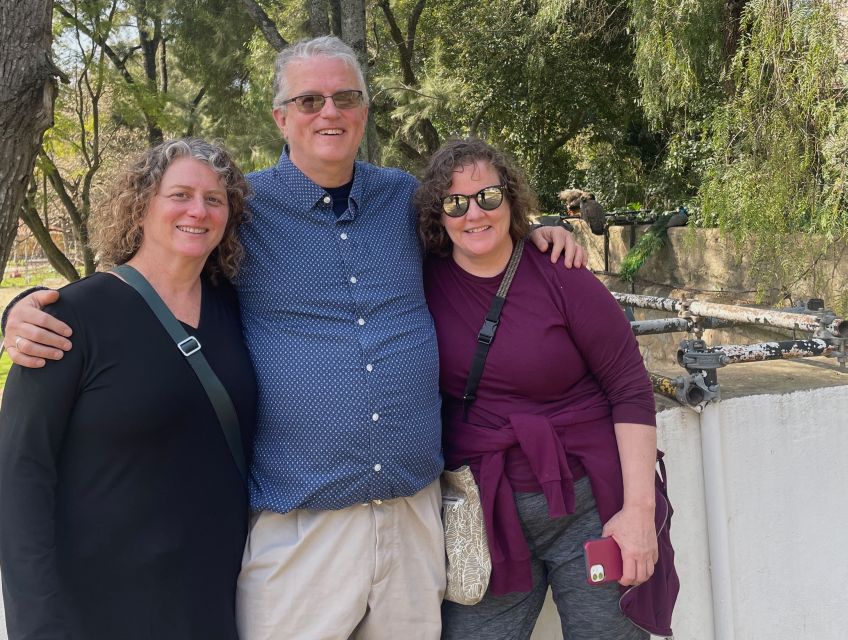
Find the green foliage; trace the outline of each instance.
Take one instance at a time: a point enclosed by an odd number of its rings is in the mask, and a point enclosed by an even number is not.
[[[848,232],[845,185],[846,155],[848,148],[848,110],[843,97],[846,75],[838,56],[837,23],[829,3],[798,3],[791,8],[776,0],[751,0],[744,10],[742,26],[745,35],[732,62],[731,72],[736,88],[734,95],[711,115],[709,130],[713,155],[700,190],[705,224],[717,224],[740,241],[757,236],[753,263],[765,297],[767,291],[783,288],[809,263],[811,247],[804,242],[788,241],[788,234],[799,231],[822,234],[830,241]]]
[[[591,191],[608,210],[636,203],[645,208],[669,209],[681,204],[692,205],[694,224],[720,227],[746,245],[763,299],[775,296],[811,271],[822,253],[813,232],[833,241],[848,236],[847,195],[848,124],[845,68],[837,52],[846,35],[839,33],[832,3],[822,1],[734,0],[496,0],[472,3],[461,0],[427,0],[419,19],[409,61],[416,82],[405,84],[400,47],[393,39],[383,2],[366,3],[372,110],[383,145],[383,163],[417,172],[426,161],[434,130],[439,139],[476,134],[507,150],[525,170],[545,210],[558,210],[557,191],[572,186]],[[151,130],[158,127],[165,137],[193,134],[223,140],[246,171],[274,164],[281,149],[280,135],[270,115],[274,51],[238,0],[147,0],[56,0],[54,12],[55,58],[73,83],[60,86],[54,127],[45,137],[45,148],[62,171],[72,196],[77,199],[91,165],[83,160],[96,135],[102,152],[93,189],[95,195],[131,154],[148,144]],[[307,35],[307,4],[302,0],[258,0],[288,42]],[[138,24],[162,35],[153,77],[147,78]],[[662,244],[662,235],[648,234],[624,264],[630,275]],[[387,4],[404,38],[419,0],[390,0]],[[99,118],[84,91],[83,68],[101,92]],[[43,195],[44,216],[56,221],[59,207],[56,197]],[[91,44],[92,40],[108,42],[124,68]]]
[[[708,112],[721,89],[719,79],[723,67],[722,50],[725,0],[631,0],[631,22],[634,35],[635,53],[634,66],[641,90],[641,101],[646,115],[653,123],[663,123],[677,113],[687,120]]]
[[[442,137],[476,134],[508,150],[524,168],[539,195],[542,208],[553,209],[559,205],[555,195],[568,184],[584,152],[597,143],[607,150],[611,145],[627,164],[633,151],[623,142],[631,120],[638,118],[635,96],[636,84],[629,68],[632,58],[625,30],[627,22],[626,12],[616,3],[557,0],[534,2],[511,0],[489,3],[470,3],[454,0],[436,5],[422,16],[420,43],[425,78],[435,85],[427,92],[439,105],[432,113]],[[421,105],[412,105],[392,115],[408,122],[424,111]],[[579,149],[569,143],[579,136],[581,141]],[[462,36],[457,38],[457,25],[462,25]]]

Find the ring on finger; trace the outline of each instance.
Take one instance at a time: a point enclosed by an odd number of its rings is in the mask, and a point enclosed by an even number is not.
[[[21,341],[22,337],[20,336],[16,336],[14,347],[17,350],[19,350],[19,342]]]

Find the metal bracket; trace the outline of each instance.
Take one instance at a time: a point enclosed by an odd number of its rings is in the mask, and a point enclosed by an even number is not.
[[[707,384],[704,374],[700,373],[693,373],[688,376],[682,376],[677,379],[679,384],[677,394],[678,400],[683,404],[687,404],[694,407],[702,407],[711,402],[718,402],[721,400],[720,393],[720,385],[716,383],[711,385]]]
[[[697,339],[695,340],[686,340],[682,341],[678,350],[677,357],[678,363],[691,373],[701,370],[714,370],[727,365],[727,358],[724,353],[707,351],[706,343],[702,340]]]
[[[848,368],[848,338],[832,338],[828,341],[837,347],[828,357],[835,357],[837,360],[841,369],[845,369]]]

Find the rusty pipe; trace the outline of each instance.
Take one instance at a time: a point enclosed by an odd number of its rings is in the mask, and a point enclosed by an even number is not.
[[[635,321],[630,322],[634,335],[652,335],[679,332],[692,332],[698,329],[711,329],[732,326],[737,323],[730,321],[713,318],[698,318],[697,321],[693,318],[685,317],[670,317],[666,318],[649,320]]]
[[[814,338],[807,340],[793,340],[774,342],[767,342],[744,345],[726,345],[709,347],[706,352],[717,353],[722,353],[727,357],[723,360],[725,364],[729,364],[822,356],[829,356],[836,350],[836,346],[826,340],[818,338]]]
[[[824,321],[815,315],[787,312],[771,309],[763,309],[698,301],[685,301],[655,296],[648,296],[613,292],[613,295],[620,304],[643,308],[661,310],[669,312],[680,312],[686,310],[692,315],[722,319],[744,324],[763,325],[814,333],[823,329],[835,337],[848,338],[848,320],[829,316]]]

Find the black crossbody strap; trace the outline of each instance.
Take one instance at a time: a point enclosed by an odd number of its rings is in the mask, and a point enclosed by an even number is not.
[[[471,364],[463,397],[463,407],[466,420],[470,407],[476,399],[476,393],[483,371],[490,346],[493,341],[502,309],[506,300],[506,296],[518,267],[522,255],[524,240],[520,239],[515,244],[503,278],[477,337],[477,347]]]
[[[140,294],[161,323],[191,366],[205,390],[216,413],[231,454],[243,480],[247,481],[247,473],[245,457],[241,439],[239,423],[235,408],[227,391],[208,363],[201,351],[201,345],[195,336],[190,336],[146,279],[134,267],[125,264],[113,267],[112,271],[117,274]]]

